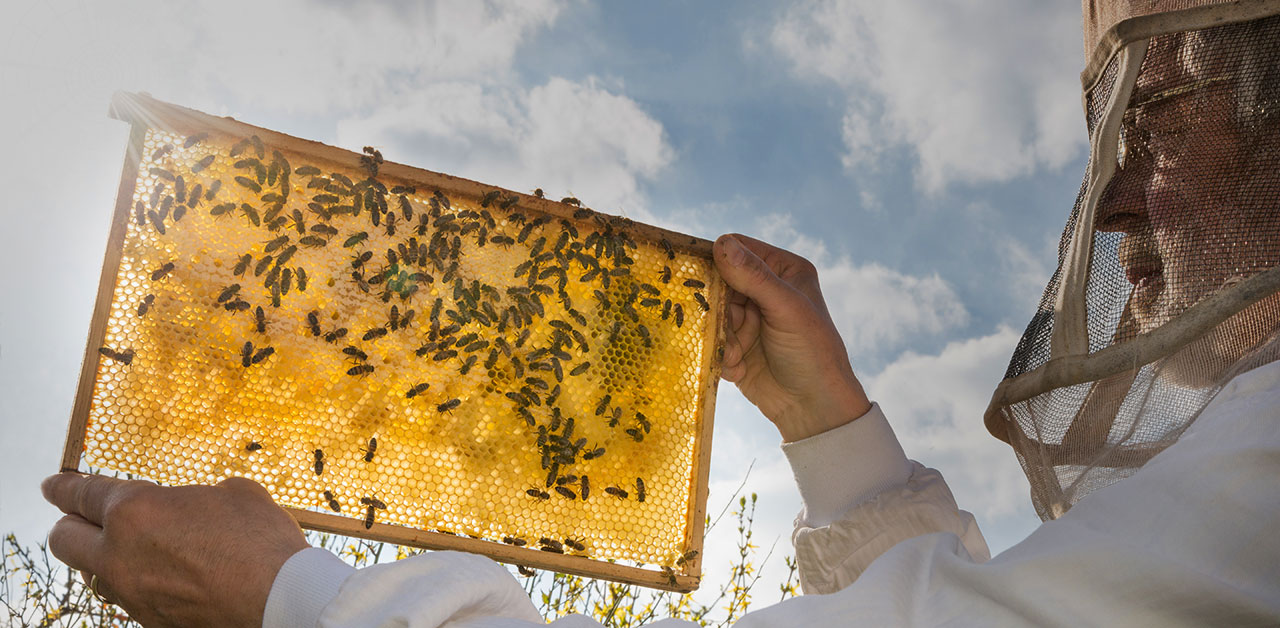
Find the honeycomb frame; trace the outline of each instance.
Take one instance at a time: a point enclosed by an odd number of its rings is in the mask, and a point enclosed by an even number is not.
[[[131,94],[115,95],[109,115],[133,125],[61,468],[80,471],[81,462],[170,484],[211,483],[235,474],[261,481],[305,528],[424,548],[477,552],[503,562],[677,591],[695,590],[699,582],[714,404],[723,345],[727,293],[711,262],[711,242],[565,203],[386,161],[372,147],[360,154]]]

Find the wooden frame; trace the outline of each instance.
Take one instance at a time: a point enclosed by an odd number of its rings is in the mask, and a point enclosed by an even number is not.
[[[715,399],[719,378],[727,314],[726,288],[711,265],[713,280],[707,288],[710,303],[717,304],[709,316],[710,333],[705,335],[700,372],[705,373],[698,415],[702,420],[694,454],[693,474],[686,534],[690,547],[699,552],[684,565],[685,573],[631,567],[590,558],[522,548],[490,541],[376,522],[369,530],[356,519],[293,508],[287,509],[304,528],[429,549],[464,551],[486,555],[499,561],[681,592],[696,590],[699,583]],[[158,101],[145,94],[116,93],[108,115],[132,125],[81,372],[61,463],[61,471],[80,472],[88,418],[101,357],[96,349],[102,346],[115,288],[147,129],[183,134],[210,131],[245,137],[256,135],[269,144],[347,167],[359,168],[359,155],[342,149]],[[387,161],[381,171],[394,178],[411,181],[455,195],[477,197],[496,187]],[[674,249],[706,259],[712,257],[710,241],[627,220],[628,232],[651,241],[668,240]],[[522,207],[559,218],[571,219],[575,208],[546,199],[518,193]]]

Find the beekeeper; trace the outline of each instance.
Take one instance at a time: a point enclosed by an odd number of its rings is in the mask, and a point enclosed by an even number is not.
[[[715,263],[733,291],[723,373],[779,428],[804,501],[794,539],[804,595],[745,615],[739,626],[858,625],[1272,625],[1280,623],[1280,412],[1280,267],[1280,1],[1198,2],[1193,0],[1086,3],[1084,100],[1092,151],[1083,186],[1067,221],[1054,274],[985,416],[986,428],[1012,446],[1031,482],[1033,502],[1045,523],[1022,542],[992,559],[972,516],[958,509],[940,474],[906,459],[882,411],[863,394],[822,298],[814,266],[798,256],[744,236],[723,235],[714,246]],[[160,488],[147,483],[65,474],[45,480],[45,496],[68,514],[49,535],[54,555],[88,575],[93,589],[147,625],[386,626],[521,626],[542,621],[519,584],[501,566],[483,557],[442,551],[356,571],[323,549],[309,548],[295,522],[255,483],[233,478],[213,487]],[[570,615],[556,626],[595,626],[590,618]]]

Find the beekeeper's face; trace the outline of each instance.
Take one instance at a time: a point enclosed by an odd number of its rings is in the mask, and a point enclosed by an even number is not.
[[[1226,284],[1238,281],[1275,262],[1280,246],[1275,233],[1257,233],[1259,212],[1274,212],[1275,198],[1257,199],[1256,186],[1274,184],[1280,162],[1260,170],[1236,114],[1236,81],[1230,69],[1214,62],[1212,46],[1197,45],[1193,36],[1153,44],[1135,87],[1125,121],[1121,166],[1098,207],[1097,230],[1125,233],[1119,248],[1119,260],[1134,290],[1129,303],[1136,333],[1147,332],[1166,322]],[[1271,178],[1266,184],[1259,177]]]

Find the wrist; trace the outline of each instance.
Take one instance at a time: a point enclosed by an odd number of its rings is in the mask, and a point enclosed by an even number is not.
[[[843,378],[839,381],[820,387],[821,394],[812,399],[802,401],[793,410],[773,421],[782,437],[784,443],[796,442],[848,424],[867,414],[872,409],[872,405],[859,383],[854,378],[851,382]]]

